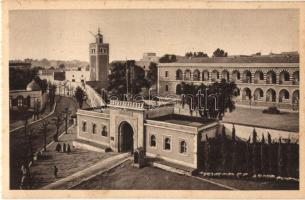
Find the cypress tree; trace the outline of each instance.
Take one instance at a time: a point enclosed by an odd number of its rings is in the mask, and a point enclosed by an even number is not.
[[[289,178],[291,175],[291,168],[292,156],[291,143],[290,138],[289,136],[286,146],[287,146],[286,155],[287,159],[286,164],[286,173]]]
[[[232,169],[233,173],[236,173],[236,140],[235,127],[233,123],[232,134]]]
[[[272,148],[273,144],[272,146],[272,141],[270,133],[268,131],[268,137],[267,135],[268,139],[268,162],[269,160],[268,165],[269,174],[273,174],[272,163],[273,156],[272,155]]]
[[[224,124],[222,128],[221,143],[221,156],[222,166],[222,170],[225,171],[226,169],[226,133]]]
[[[282,176],[283,158],[282,151],[282,147],[281,138],[280,136],[278,145],[277,158],[277,165],[278,171],[277,175],[280,176]]]
[[[252,145],[252,172],[255,176],[257,173],[257,160],[258,162],[257,155],[256,147],[257,137],[257,133],[254,127],[252,137],[253,144]]]
[[[209,160],[210,156],[210,145],[208,135],[206,135],[206,139],[204,147],[204,151],[205,163],[204,161],[205,166],[204,167],[206,172],[209,172],[210,168],[210,158]]]
[[[261,147],[260,151],[261,165],[261,173],[264,174],[265,174],[265,158],[264,154],[265,142],[264,134],[262,134]]]

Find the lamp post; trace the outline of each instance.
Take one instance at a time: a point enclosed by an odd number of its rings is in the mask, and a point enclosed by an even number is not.
[[[44,121],[42,125],[44,137],[44,151],[46,151],[46,142],[47,144],[46,139],[46,135],[48,123],[47,121]]]
[[[68,115],[71,114],[71,110],[70,112],[68,107],[66,107],[64,111],[63,112],[64,116],[65,114],[65,133],[68,134]]]

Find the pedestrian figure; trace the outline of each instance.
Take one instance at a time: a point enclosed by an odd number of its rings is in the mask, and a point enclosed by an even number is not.
[[[54,177],[57,178],[58,176],[58,169],[56,165],[54,165]]]
[[[59,152],[61,151],[61,147],[60,143],[57,143],[56,147],[56,151]]]
[[[67,149],[67,153],[70,154],[71,153],[71,149],[69,144],[68,143]]]
[[[63,151],[65,154],[66,150],[66,144],[64,142],[63,147]]]
[[[25,169],[24,165],[22,165],[21,168],[22,177],[20,183],[20,189],[24,189],[24,186],[27,173],[26,168]]]

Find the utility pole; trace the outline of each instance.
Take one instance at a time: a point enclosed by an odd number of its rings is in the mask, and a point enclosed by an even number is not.
[[[44,151],[46,151],[46,144],[47,146],[46,142],[47,143],[46,139],[46,135],[48,123],[47,121],[44,121],[42,125],[44,137]]]

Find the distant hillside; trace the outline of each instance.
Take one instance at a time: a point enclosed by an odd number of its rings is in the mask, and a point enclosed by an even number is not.
[[[67,61],[61,60],[56,60],[40,59],[42,60],[34,59],[26,59],[22,60],[11,60],[14,61],[19,61],[24,62],[31,63],[32,67],[41,67],[47,69],[51,68],[51,67],[55,68],[59,68],[59,66],[63,64],[67,70],[68,69],[82,67],[86,67],[90,64],[86,61],[74,60]]]

